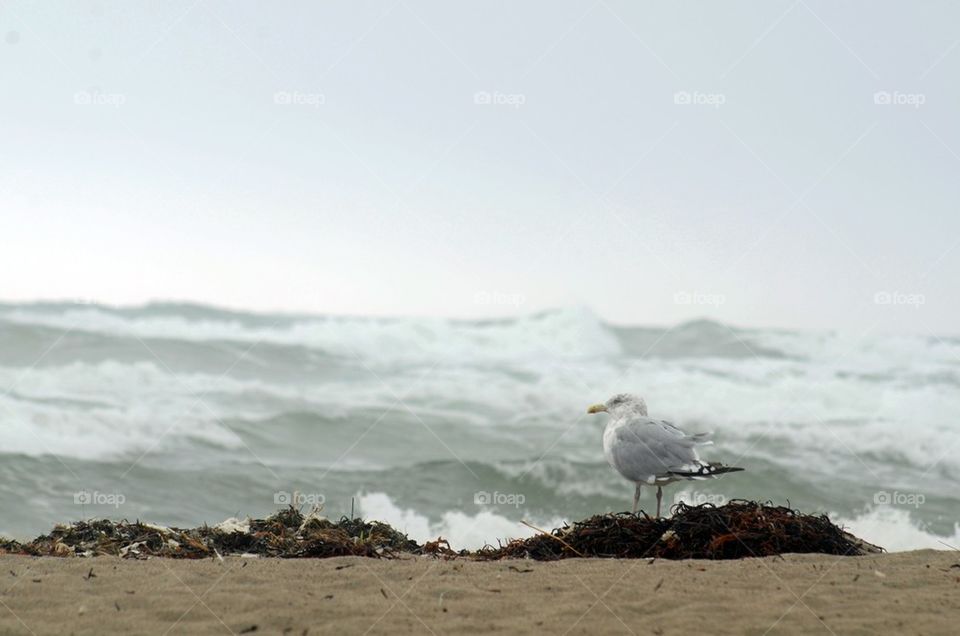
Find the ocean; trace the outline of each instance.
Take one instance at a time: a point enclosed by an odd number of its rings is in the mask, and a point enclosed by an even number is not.
[[[703,458],[746,468],[721,479],[666,487],[665,502],[720,503],[733,498],[764,500],[830,516],[856,534],[892,550],[960,546],[960,435],[960,338],[740,328],[705,320],[664,327],[615,327],[584,308],[560,309],[512,319],[466,320],[251,314],[188,304],[153,304],[129,309],[76,303],[0,304],[0,535],[26,540],[47,531],[56,523],[98,516],[191,527],[232,517],[264,516],[293,501],[307,509],[318,503],[330,518],[353,513],[390,523],[420,541],[442,536],[459,549],[533,533],[521,520],[545,529],[602,512],[630,510],[633,488],[606,465],[600,446],[604,415],[588,416],[585,408],[620,391],[645,397],[651,415],[670,420],[690,432],[715,431],[715,445],[702,449]],[[646,490],[640,506],[654,510],[653,491]]]

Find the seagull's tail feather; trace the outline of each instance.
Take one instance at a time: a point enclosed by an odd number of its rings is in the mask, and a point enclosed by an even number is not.
[[[714,478],[722,474],[746,470],[744,468],[728,466],[718,462],[710,463],[704,462],[700,462],[696,464],[679,467],[670,470],[669,474],[673,476],[691,480],[702,480]]]

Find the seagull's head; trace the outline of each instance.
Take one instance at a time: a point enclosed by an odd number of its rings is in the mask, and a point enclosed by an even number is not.
[[[643,399],[637,395],[625,393],[621,393],[613,396],[604,403],[595,404],[589,407],[587,411],[588,414],[594,414],[604,412],[608,413],[614,416],[630,412],[643,416],[647,416],[647,408]]]

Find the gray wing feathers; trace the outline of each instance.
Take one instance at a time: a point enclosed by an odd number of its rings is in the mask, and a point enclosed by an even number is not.
[[[703,464],[696,451],[695,446],[709,443],[709,433],[687,435],[680,429],[666,421],[640,417],[633,417],[616,429],[616,442],[612,451],[614,461],[618,470],[630,480],[655,482],[657,477],[663,477],[660,481],[678,478],[696,479],[705,477],[682,477],[670,476],[671,472],[694,473]]]

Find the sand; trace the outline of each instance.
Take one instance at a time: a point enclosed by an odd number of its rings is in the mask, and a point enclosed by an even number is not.
[[[245,559],[188,561],[164,559],[135,560],[0,556],[0,634],[361,634],[436,633],[664,634],[955,634],[960,633],[960,553],[928,550],[863,557],[803,555],[733,561],[673,561],[573,559],[559,562],[505,561],[487,563],[412,557],[396,561],[352,557],[318,560]]]

